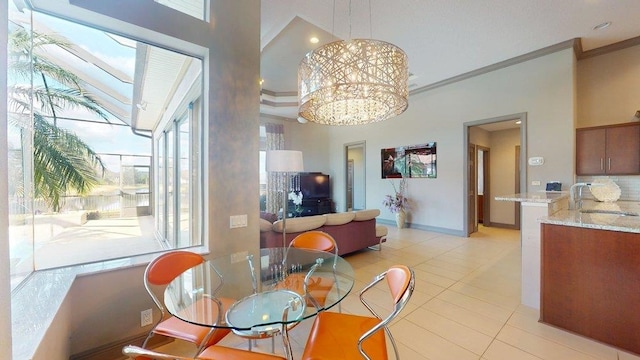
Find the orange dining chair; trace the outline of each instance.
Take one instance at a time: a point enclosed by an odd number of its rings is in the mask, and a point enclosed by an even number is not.
[[[397,346],[388,326],[406,305],[412,294],[415,286],[415,273],[405,265],[394,265],[378,276],[360,292],[360,299],[364,306],[372,313],[373,317],[331,312],[322,312],[317,315],[312,326],[302,357],[303,360],[340,359],[388,359],[385,332],[393,346],[396,360],[399,356]],[[385,278],[388,286],[393,304],[393,310],[384,318],[377,314],[364,298],[364,294]]]
[[[161,335],[194,343],[197,347],[197,355],[206,348],[218,342],[229,333],[229,329],[219,329],[192,324],[170,315],[165,309],[164,300],[164,292],[169,283],[186,270],[204,262],[204,258],[198,254],[186,251],[172,251],[159,256],[148,265],[144,274],[144,283],[146,289],[161,312],[161,316],[143,343],[142,347],[146,348],[147,343],[152,336]],[[218,309],[218,313],[211,316],[215,318],[217,322],[223,322],[224,312],[235,301],[231,299],[221,299],[203,298],[200,302],[212,302],[207,307],[213,309]],[[196,303],[192,306],[202,306],[202,303]]]
[[[296,292],[303,296],[306,296],[308,305],[323,307],[327,296],[337,282],[335,275],[335,269],[338,252],[338,248],[337,243],[331,235],[322,231],[314,230],[304,232],[295,237],[289,244],[287,251],[291,248],[298,248],[332,252],[334,255],[333,265],[334,275],[334,279],[303,273],[291,273],[281,282],[277,286],[277,288],[285,288]],[[287,257],[285,254],[285,262]],[[339,291],[339,287],[335,290]],[[340,310],[340,304],[338,306]]]
[[[150,360],[154,359],[161,360],[216,360],[224,359],[227,360],[286,360],[285,358],[278,355],[254,352],[250,352],[245,350],[221,346],[215,345],[204,349],[196,358],[172,355],[142,348],[137,346],[129,345],[123,348],[122,353],[134,360]]]

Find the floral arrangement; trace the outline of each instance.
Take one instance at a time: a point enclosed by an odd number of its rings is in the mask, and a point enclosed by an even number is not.
[[[292,201],[295,206],[295,211],[298,215],[299,216],[300,215],[302,211],[302,206],[301,208],[302,203],[303,195],[301,191],[291,191],[288,195],[288,199]]]
[[[392,185],[394,190],[394,194],[390,195],[386,195],[382,203],[393,213],[397,213],[404,210],[408,207],[408,200],[405,194],[406,193],[407,185],[406,178],[403,177],[399,184],[398,189],[392,181]]]

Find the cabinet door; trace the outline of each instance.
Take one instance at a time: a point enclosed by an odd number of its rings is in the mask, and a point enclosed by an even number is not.
[[[616,175],[640,174],[640,124],[632,124],[623,126],[607,128],[606,137],[606,153],[605,166],[607,174]]]
[[[605,161],[606,129],[602,128],[596,129],[580,129],[576,130],[576,175],[596,175],[605,174]]]

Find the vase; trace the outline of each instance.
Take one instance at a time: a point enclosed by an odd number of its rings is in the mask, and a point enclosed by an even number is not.
[[[406,215],[404,210],[400,210],[394,215],[396,216],[396,220],[397,228],[400,229],[405,227]]]

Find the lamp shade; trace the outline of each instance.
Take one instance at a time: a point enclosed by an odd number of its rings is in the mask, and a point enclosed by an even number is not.
[[[268,172],[303,172],[303,159],[301,151],[287,150],[268,150],[266,158],[266,167]]]

